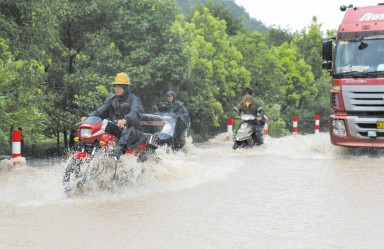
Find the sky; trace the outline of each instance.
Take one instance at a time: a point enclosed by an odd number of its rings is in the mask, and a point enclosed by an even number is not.
[[[316,15],[318,24],[322,23],[322,32],[331,29],[336,29],[342,20],[344,12],[340,11],[340,6],[351,4],[356,7],[362,6],[375,5],[379,3],[384,3],[384,0],[323,0],[319,1],[287,0],[233,0],[238,5],[244,7],[251,17],[260,21],[268,27],[274,25],[283,28],[287,28],[291,31],[299,31],[303,28],[309,26],[312,22],[312,17]]]

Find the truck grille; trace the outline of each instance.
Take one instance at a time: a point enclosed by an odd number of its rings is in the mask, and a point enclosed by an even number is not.
[[[380,111],[384,113],[384,86],[344,86],[343,89],[343,98],[346,110],[347,111],[364,111],[375,112]]]
[[[348,126],[351,135],[360,139],[372,139],[367,136],[368,131],[377,131],[377,139],[384,139],[384,130],[377,129],[377,121],[384,121],[384,86],[370,85],[371,86],[366,85],[362,86],[342,86],[344,106],[347,114]]]

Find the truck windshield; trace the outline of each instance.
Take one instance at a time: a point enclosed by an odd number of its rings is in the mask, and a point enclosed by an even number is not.
[[[356,72],[368,72],[366,73],[375,72],[380,72],[384,71],[384,36],[372,36],[370,37],[356,37],[350,38],[343,40],[339,40],[336,45],[335,64],[335,74],[340,74],[347,75],[349,71],[352,74]]]

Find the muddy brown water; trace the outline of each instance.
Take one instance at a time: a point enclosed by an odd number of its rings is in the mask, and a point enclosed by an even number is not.
[[[139,164],[130,158],[125,158],[125,163],[144,170],[130,185],[103,191],[93,190],[74,197],[69,197],[64,194],[61,182],[66,160],[27,161],[23,167],[8,169],[4,160],[0,164],[0,248],[91,248],[95,249],[114,248],[271,248],[349,248],[384,248],[384,155],[379,151],[349,150],[331,145],[327,134],[320,133],[306,136],[298,135],[274,139],[268,137],[262,147],[235,151],[231,149],[231,141],[227,141],[224,134],[203,144],[188,143],[187,153],[170,154],[160,153],[161,162]]]

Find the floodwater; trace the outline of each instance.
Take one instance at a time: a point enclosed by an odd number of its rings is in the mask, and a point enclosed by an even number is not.
[[[103,249],[108,248],[172,249],[207,248],[258,248],[263,249],[290,248],[294,249],[331,248],[384,248],[384,155],[379,151],[349,150],[331,145],[328,134],[321,134],[288,136],[279,139],[267,137],[263,147],[233,151],[224,134],[203,144],[188,144],[186,154],[161,154],[162,161],[156,163],[150,162],[139,164],[128,158],[123,162],[144,169],[130,185],[111,190],[85,192],[77,196],[69,197],[64,194],[62,186],[62,177],[65,167],[65,161],[26,161],[26,165],[8,170],[3,159],[0,165],[4,169],[0,173],[0,248],[36,248],[40,249],[81,248]]]

